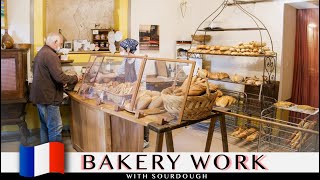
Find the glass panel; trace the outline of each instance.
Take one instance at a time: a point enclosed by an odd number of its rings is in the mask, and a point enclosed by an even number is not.
[[[86,73],[84,77],[83,84],[79,92],[83,96],[90,99],[94,99],[102,103],[109,103],[114,104],[120,107],[124,106],[125,101],[131,102],[131,100],[136,90],[136,84],[138,84],[139,73],[144,60],[138,57],[124,57],[110,56],[107,55],[103,56],[97,56],[95,59],[91,58],[87,68]]]
[[[140,112],[141,115],[150,117],[159,115],[162,117],[166,117],[167,120],[172,119],[180,120],[180,114],[183,110],[183,103],[186,97],[188,88],[187,89],[188,77],[193,75],[193,72],[191,72],[193,62],[184,60],[164,59],[151,58],[147,60],[139,88],[138,94],[135,100],[134,104],[125,103],[125,108],[127,111],[136,112],[134,113]],[[130,104],[134,108],[130,110]]]
[[[16,81],[16,67],[15,58],[2,58],[1,61],[1,90],[4,91],[15,91],[17,90]]]

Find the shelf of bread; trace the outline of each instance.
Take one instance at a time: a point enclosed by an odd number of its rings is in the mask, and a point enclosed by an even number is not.
[[[282,109],[290,111],[302,113],[306,114],[313,115],[317,114],[319,112],[319,108],[312,107],[307,105],[297,105],[291,102],[284,101],[280,101],[276,103],[275,102],[274,106],[279,109]]]
[[[210,79],[211,80],[225,82],[239,84],[253,86],[261,86],[266,80],[266,78],[263,79],[263,77],[259,78],[255,76],[253,77],[244,77],[240,75],[236,74],[231,76],[227,73],[223,72],[210,72],[204,69],[198,71],[198,73],[201,74],[201,77]]]
[[[276,56],[276,53],[273,51],[268,47],[267,47],[265,42],[260,43],[262,42],[250,41],[252,42],[242,43],[237,44],[239,45],[233,46],[212,45],[199,45],[195,48],[191,48],[188,52],[190,54],[201,54],[214,55],[235,56],[259,57],[271,56],[270,57]]]

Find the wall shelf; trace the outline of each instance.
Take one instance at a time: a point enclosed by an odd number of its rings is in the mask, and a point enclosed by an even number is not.
[[[211,28],[213,29],[209,28],[211,29],[201,29],[197,31],[201,31],[208,32],[225,31],[249,31],[264,30],[268,30],[264,28]]]
[[[231,56],[250,57],[276,57],[276,55],[271,56],[267,55],[262,55],[264,54],[260,55],[239,55],[223,54],[213,54],[209,53],[193,52],[188,52],[188,54],[197,54],[206,55],[221,56],[229,56],[233,57]]]
[[[259,87],[260,85],[247,84],[243,82],[238,83],[240,82],[234,82],[230,80],[232,79],[226,78],[219,80],[221,79],[216,80],[218,79],[210,79],[209,77],[209,80],[220,82],[225,82],[230,83],[243,85],[248,86],[252,86]]]

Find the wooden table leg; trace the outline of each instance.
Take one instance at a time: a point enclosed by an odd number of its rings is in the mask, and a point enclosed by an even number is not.
[[[229,152],[228,149],[228,144],[227,133],[226,128],[225,115],[222,115],[220,121],[221,134],[222,138],[223,152]]]
[[[212,119],[211,117],[210,126],[208,130],[208,134],[206,143],[205,152],[209,152],[210,150],[212,140],[214,131],[215,125],[217,118],[218,117],[213,117]]]
[[[157,137],[156,142],[155,152],[162,152],[163,143],[163,139],[164,133],[157,133]]]
[[[19,130],[21,135],[21,139],[20,140],[23,145],[27,146],[28,144],[28,139],[30,135],[30,133],[27,127],[27,125],[25,121],[25,115],[21,116],[20,119],[21,120],[17,125],[19,126]]]
[[[174,152],[174,147],[173,142],[172,131],[169,131],[165,133],[166,139],[167,152]]]

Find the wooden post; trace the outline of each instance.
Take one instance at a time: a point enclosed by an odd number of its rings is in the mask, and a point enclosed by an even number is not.
[[[163,140],[164,133],[157,133],[156,143],[155,152],[162,152]]]
[[[135,91],[132,97],[130,105],[130,110],[133,110],[134,106],[135,108],[136,102],[136,98],[138,94],[140,88],[140,84],[143,76],[143,74],[145,67],[146,62],[148,57],[146,56],[145,56],[142,61],[142,63],[140,67],[140,72],[139,70],[138,78],[136,84]]]
[[[172,131],[171,130],[165,133],[166,138],[167,152],[174,152],[174,147],[173,142]]]
[[[192,80],[195,67],[195,62],[193,61],[190,73],[188,77],[188,81],[185,95],[182,105],[182,109],[179,115],[178,123],[180,124],[182,120],[184,112],[185,106],[187,101],[189,89],[190,89],[191,83]]]
[[[213,117],[212,119],[211,117],[210,124],[208,131],[208,134],[206,143],[205,152],[210,152],[210,149],[212,141],[214,131],[215,125],[217,118],[218,117]]]
[[[228,148],[228,144],[227,133],[226,128],[225,115],[223,114],[220,119],[220,123],[221,133],[222,138],[223,152],[227,152],[229,151]]]
[[[82,80],[81,81],[81,85],[77,92],[79,95],[81,88],[82,90],[82,87],[84,83],[85,79],[87,75],[90,71],[92,67],[96,60],[96,57],[98,56],[90,56],[89,61],[88,59],[88,64],[86,68],[86,71],[84,75]],[[91,59],[93,59],[93,63],[91,65],[89,69],[89,64],[91,61]]]

